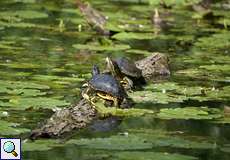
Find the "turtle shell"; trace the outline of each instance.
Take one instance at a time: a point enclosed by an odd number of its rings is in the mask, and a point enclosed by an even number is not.
[[[98,91],[104,92],[110,94],[112,96],[122,99],[126,97],[127,97],[127,95],[123,88],[117,80],[112,76],[108,74],[97,74],[96,76],[95,74],[89,82],[89,85],[94,89]]]
[[[138,68],[136,66],[134,62],[126,58],[122,57],[121,58],[117,58],[115,61],[117,64],[119,68],[122,73],[131,77],[133,77],[140,78],[142,75],[142,71]]]

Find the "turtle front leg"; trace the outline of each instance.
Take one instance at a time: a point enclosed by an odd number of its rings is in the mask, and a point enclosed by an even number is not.
[[[81,94],[83,98],[89,101],[90,101],[90,97],[89,94],[90,88],[89,87],[85,89],[84,89]]]
[[[91,102],[94,101],[95,101],[96,97],[93,93],[92,95],[92,91],[94,91],[89,87],[87,87],[87,88],[83,90],[81,94],[83,98]]]
[[[91,95],[90,91],[91,92],[92,91],[91,88],[90,89],[89,87],[85,89],[82,93],[82,97],[88,101],[92,104],[94,104],[97,100],[97,96],[93,94]]]
[[[115,107],[119,107],[119,102],[118,98],[114,98],[113,101],[114,101],[114,105]]]

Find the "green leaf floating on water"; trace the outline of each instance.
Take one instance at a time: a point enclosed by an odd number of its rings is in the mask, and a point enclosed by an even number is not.
[[[205,107],[187,107],[183,108],[165,108],[160,110],[160,113],[157,114],[157,117],[161,119],[215,119],[223,117],[220,111],[221,110],[216,109],[212,109]]]
[[[0,20],[2,16],[3,17],[17,17],[25,19],[31,19],[42,18],[46,18],[49,16],[46,13],[37,11],[29,10],[14,10],[14,12],[10,11],[0,12]]]
[[[11,23],[3,21],[0,20],[0,26],[9,27],[24,28],[34,28],[47,30],[51,30],[59,32],[60,30],[56,27],[50,27],[52,26],[38,24],[26,22],[11,22]]]
[[[46,92],[40,90],[43,89],[49,89],[49,86],[39,84],[28,82],[24,82],[16,81],[18,82],[10,81],[2,81],[4,80],[0,81],[0,93],[6,93],[13,96],[28,97],[32,97],[37,96],[46,95]],[[7,106],[7,104],[9,105],[9,103],[7,103],[3,104],[5,103],[1,102],[0,105]]]
[[[230,91],[230,87],[227,86],[222,88],[217,89],[215,88],[209,88],[198,86],[190,86],[180,85],[176,83],[172,82],[164,82],[166,83],[153,84],[147,85],[143,91],[136,91],[132,93],[129,93],[129,96],[137,103],[156,103],[167,104],[173,102],[181,102],[192,99],[192,100],[196,100],[202,102],[202,101],[221,100],[228,100],[230,97],[229,93]]]
[[[140,50],[134,49],[130,49],[125,51],[127,53],[131,53],[145,55],[150,55],[153,53],[146,50]]]
[[[55,98],[40,97],[36,97],[34,98],[18,98],[10,99],[10,101],[9,102],[5,104],[5,106],[14,107],[16,109],[26,109],[31,107],[36,109],[41,108],[47,108],[51,109],[57,107],[66,106],[71,104],[63,100],[53,99]]]
[[[223,65],[207,65],[201,66],[199,67],[210,71],[219,71],[226,72],[230,72],[230,64],[224,64],[226,65],[221,64]],[[229,45],[230,47],[230,44]]]
[[[219,68],[218,67],[216,68],[208,67],[206,65],[198,68],[191,68],[183,70],[178,70],[175,74],[175,75],[182,76],[190,77],[194,79],[199,79],[203,80],[204,79],[212,81],[221,82],[229,82],[230,80],[230,78],[223,75],[219,75],[223,72],[225,72],[225,70],[230,70],[226,67],[217,69]],[[227,64],[226,66],[228,66]],[[206,66],[207,68],[206,70]]]
[[[220,148],[221,151],[226,153],[230,153],[230,144],[226,144]]]
[[[50,87],[46,85],[39,84],[30,82],[18,81],[6,81],[0,80],[0,87],[4,88],[17,89],[24,89],[28,88],[33,89],[49,89]]]
[[[197,160],[198,158],[191,156],[184,155],[175,153],[159,152],[141,152],[136,151],[132,152],[120,152],[115,154],[115,158],[116,157],[120,160],[152,160]]]
[[[17,68],[22,69],[31,68],[29,69],[37,68],[41,68],[42,66],[37,64],[29,63],[20,63],[14,62],[16,63],[1,63],[0,65],[2,66],[6,66],[10,68]]]
[[[6,93],[12,95],[19,95],[23,97],[32,97],[37,96],[46,95],[46,92],[41,92],[40,90],[36,89],[14,89],[12,90],[7,90]]]
[[[213,123],[226,124],[230,124],[230,116],[225,116],[222,118],[218,119],[214,121],[212,121]]]
[[[57,81],[62,82],[60,81],[67,82],[81,82],[85,80],[84,78],[76,77],[65,77],[53,75],[34,75],[32,78],[32,79],[42,81]]]
[[[184,102],[182,101],[189,99],[186,96],[182,95],[176,95],[169,93],[160,92],[144,91],[135,91],[137,92],[130,93],[129,96],[137,103],[156,103],[167,104],[171,102]]]
[[[199,38],[197,42],[195,43],[195,47],[201,47],[199,48],[209,50],[211,49],[215,49],[213,50],[218,49],[229,48],[230,46],[230,33],[226,31],[227,32],[224,32],[211,35],[213,36]]]
[[[52,98],[44,97],[34,97],[37,96],[46,95],[46,92],[40,90],[45,89],[49,89],[49,86],[34,83],[28,82],[24,82],[16,81],[18,82],[10,81],[2,81],[4,80],[0,81],[0,93],[6,93],[10,95],[2,98],[9,101],[7,102],[0,101],[0,106],[5,106],[12,107],[16,109],[24,109],[32,107],[35,108],[52,108],[56,107],[69,105],[70,104],[65,101]]]
[[[16,50],[25,50],[23,49],[25,48],[21,47],[14,46],[14,43],[9,43],[6,41],[0,41],[0,48],[3,49]]]
[[[142,32],[148,32],[153,33],[154,31],[154,29],[152,25],[148,19],[142,19],[144,18],[137,20],[136,18],[135,20],[125,19],[122,16],[123,20],[122,18],[119,22],[119,18],[117,19],[112,20],[114,21],[109,21],[106,25],[106,29],[113,31],[122,33],[123,32],[133,32],[137,31]]]
[[[77,49],[91,50],[100,51],[112,51],[121,50],[125,50],[130,48],[130,46],[125,44],[121,44],[107,45],[96,45],[88,44],[90,45],[86,44],[87,45],[81,44],[74,44],[73,47]]]
[[[21,128],[17,126],[19,125],[17,123],[13,123],[2,120],[0,120],[0,135],[17,135],[22,133],[29,132],[30,130],[25,128]]]
[[[164,0],[165,5],[170,6],[177,5],[181,5],[192,4],[200,2],[202,0],[189,0],[191,1],[183,0]],[[163,2],[160,0],[148,0],[151,5],[155,5],[160,4]]]
[[[176,83],[174,82],[166,82],[164,83],[160,83],[150,84],[146,86],[145,85],[145,90],[157,91],[161,91],[165,90],[169,91],[174,90],[178,90],[182,88]]]
[[[46,151],[52,149],[54,147],[60,146],[64,145],[62,144],[57,140],[53,140],[49,139],[50,140],[45,139],[47,140],[41,140],[31,141],[23,142],[22,145],[22,149],[23,153],[25,151]]]
[[[37,1],[35,0],[12,0],[10,1],[6,1],[3,3],[19,3],[17,2],[24,3],[35,3]]]
[[[130,136],[112,136],[108,138],[102,138],[84,139],[76,139],[70,140],[66,143],[69,144],[75,144],[81,147],[86,148],[98,149],[113,150],[129,150],[146,149],[150,149],[152,148],[152,144],[147,142],[140,138],[135,136],[136,135],[132,135]]]
[[[161,129],[155,130],[157,129],[149,129],[141,128],[139,129],[129,129],[128,131],[129,135],[134,135],[139,137],[150,143],[152,143],[153,147],[171,147],[189,149],[213,149],[217,147],[217,146],[215,143],[215,141],[212,141],[203,137],[196,136],[194,137],[195,136],[188,137],[190,136],[176,135],[179,133],[173,133],[167,132]]]
[[[191,97],[190,99],[201,101],[217,100],[222,101],[220,100],[224,100],[228,101],[230,97],[230,86],[228,86],[218,89],[204,89],[204,95]]]
[[[112,36],[112,38],[119,40],[123,40],[134,39],[142,40],[145,39],[155,39],[155,38],[159,36],[157,35],[152,34],[154,33],[143,33],[127,32],[120,32],[122,33],[118,33]]]
[[[136,117],[137,116],[141,116],[145,114],[153,114],[154,112],[152,110],[142,109],[131,108],[127,109],[122,109],[114,107],[105,107],[105,105],[101,102],[99,101],[93,104],[93,105],[96,109],[102,116],[102,117],[107,116],[113,115],[114,116],[123,116],[128,117],[132,116]]]

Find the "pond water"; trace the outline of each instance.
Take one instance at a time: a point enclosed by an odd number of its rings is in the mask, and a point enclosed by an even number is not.
[[[27,141],[23,143],[23,160],[63,159],[70,160],[75,159],[122,160],[141,159],[156,160],[190,160],[194,159],[211,160],[230,160],[230,116],[225,112],[230,106],[230,34],[229,30],[230,26],[229,2],[217,1],[211,4],[212,16],[204,16],[204,12],[193,11],[188,1],[179,1],[170,9],[162,9],[158,4],[151,0],[147,1],[117,0],[106,1],[100,0],[89,2],[108,17],[108,28],[119,32],[109,39],[97,34],[89,27],[76,6],[73,0],[60,1],[16,0],[1,0],[0,5],[0,122],[0,137],[19,137],[24,138],[40,123],[49,118],[54,108],[67,106],[78,101],[81,86],[91,75],[91,68],[93,64],[98,64],[100,68],[105,66],[105,57],[109,55],[113,57],[126,56],[135,60],[148,56],[153,52],[161,52],[169,56],[172,75],[166,79],[149,82],[142,91],[138,91],[129,95],[137,102],[134,107],[154,110],[157,114],[138,117],[126,117],[119,126],[108,132],[85,130],[76,133],[65,142],[57,140],[40,140],[33,142]],[[150,19],[157,6],[161,16],[168,24],[168,28],[157,33]]]

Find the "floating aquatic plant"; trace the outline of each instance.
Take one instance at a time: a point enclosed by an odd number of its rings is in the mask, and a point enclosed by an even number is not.
[[[222,113],[220,110],[216,109],[210,109],[206,107],[187,107],[183,108],[167,108],[161,109],[159,113],[157,115],[158,118],[163,119],[217,119],[222,117]]]
[[[0,131],[0,135],[19,135],[19,134],[28,132],[31,130],[24,128],[20,128],[19,124],[15,123],[8,122],[3,120],[0,120],[0,126],[1,124]]]
[[[85,44],[87,45],[81,44],[76,44],[72,46],[77,49],[93,50],[96,51],[110,51],[125,50],[130,48],[130,46],[129,45],[121,44],[106,45],[102,46],[104,45],[97,45],[87,44],[89,45]]]

